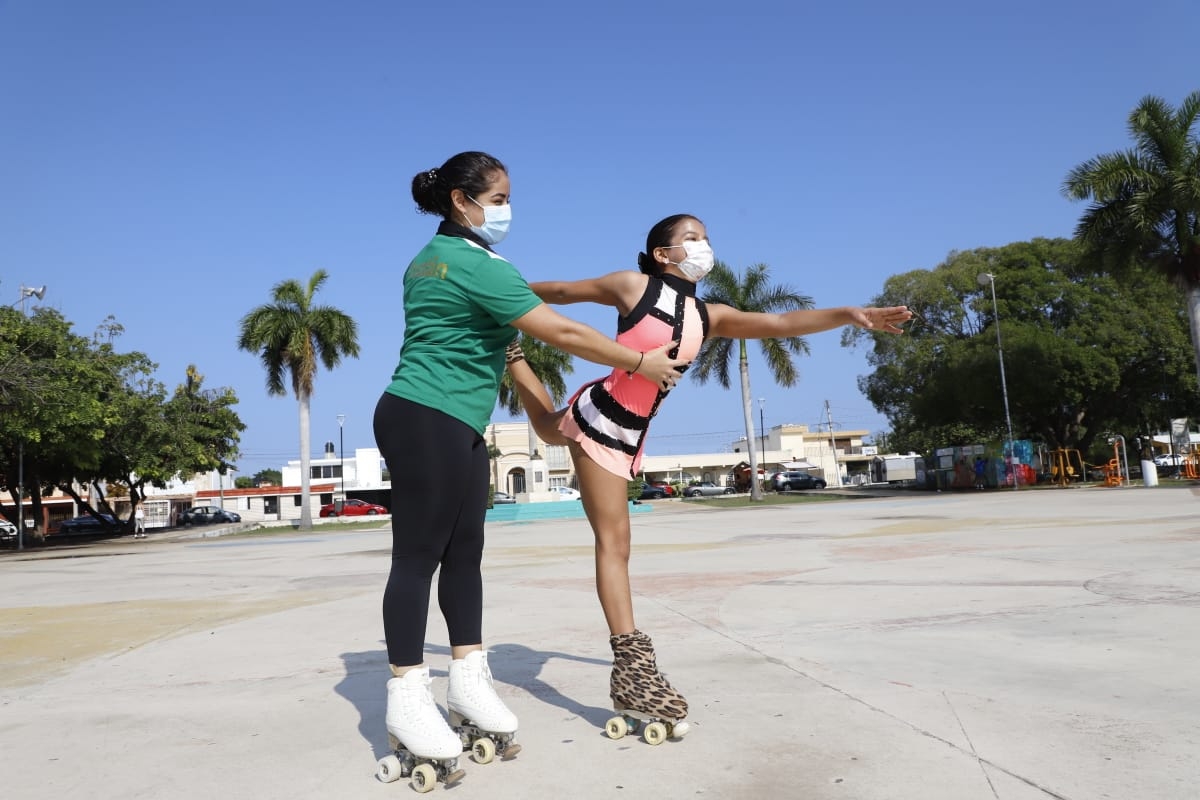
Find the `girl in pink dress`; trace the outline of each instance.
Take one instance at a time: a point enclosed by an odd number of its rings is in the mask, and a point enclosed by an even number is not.
[[[597,591],[610,631],[614,662],[609,691],[616,710],[632,718],[664,722],[668,735],[683,736],[687,702],[658,671],[651,639],[635,627],[628,569],[631,533],[627,492],[627,481],[637,477],[649,423],[678,378],[656,385],[637,374],[617,369],[604,378],[584,385],[564,409],[555,410],[547,391],[525,362],[515,341],[507,358],[512,379],[537,434],[547,443],[568,446],[576,469],[583,506],[595,537]],[[595,302],[613,306],[619,311],[617,342],[643,352],[674,342],[670,357],[691,360],[709,336],[739,339],[793,337],[849,325],[897,334],[912,314],[906,307],[796,310],[780,314],[748,313],[720,304],[707,304],[696,297],[696,285],[715,263],[703,222],[691,215],[675,215],[658,222],[648,233],[645,252],[638,255],[639,272],[619,271],[598,278],[569,282],[556,281],[532,283],[530,288],[548,304]]]

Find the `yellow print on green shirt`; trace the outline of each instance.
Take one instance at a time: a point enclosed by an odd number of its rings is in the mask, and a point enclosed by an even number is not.
[[[413,262],[408,271],[411,278],[435,278],[444,280],[448,271],[448,265],[444,262],[440,262],[435,259],[419,263]]]

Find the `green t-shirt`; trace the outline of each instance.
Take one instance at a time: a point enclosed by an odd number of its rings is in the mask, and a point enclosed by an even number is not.
[[[517,333],[509,324],[542,303],[511,263],[468,239],[439,233],[421,250],[408,267],[403,279],[405,331],[400,361],[386,392],[444,412],[468,425],[482,435],[494,409],[504,365],[504,350]]]

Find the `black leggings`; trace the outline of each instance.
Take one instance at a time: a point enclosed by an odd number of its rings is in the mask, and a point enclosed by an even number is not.
[[[482,643],[482,589],[481,566],[488,487],[488,455],[485,440],[465,423],[436,410],[384,392],[374,414],[374,436],[390,473],[393,545],[391,570],[383,598],[383,619],[389,662],[399,667],[422,664],[432,576],[439,566],[438,599],[452,647]]]

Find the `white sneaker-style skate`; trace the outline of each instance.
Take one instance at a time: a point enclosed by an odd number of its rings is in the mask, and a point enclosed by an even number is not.
[[[411,775],[414,788],[419,792],[432,791],[438,779],[447,784],[457,783],[466,773],[457,767],[457,758],[464,750],[459,735],[448,726],[433,698],[428,667],[410,669],[404,676],[390,679],[387,684],[388,700],[385,720],[392,754],[380,759],[376,775],[381,782],[389,783]]]
[[[451,661],[449,667],[449,684],[447,702],[451,725],[461,738],[463,749],[471,750],[477,763],[486,764],[493,760],[498,753],[505,761],[515,756],[522,747],[513,741],[519,724],[517,718],[507,707],[495,692],[486,651],[472,651],[464,658]]]

